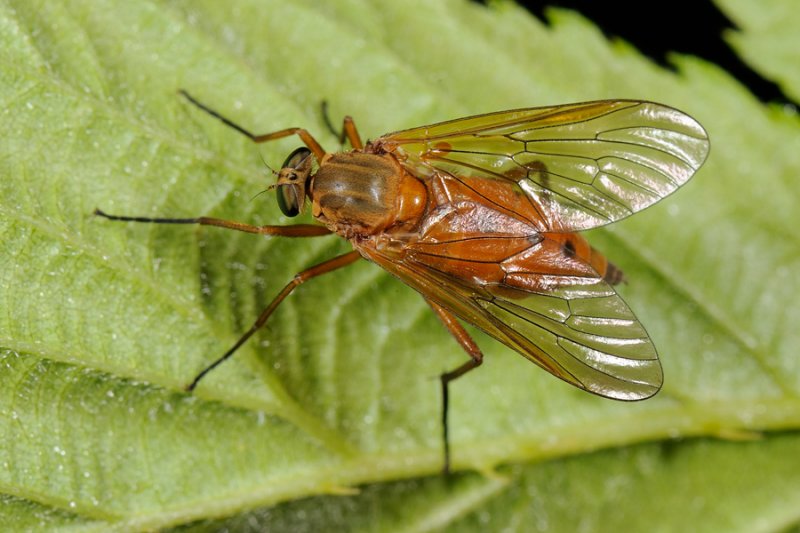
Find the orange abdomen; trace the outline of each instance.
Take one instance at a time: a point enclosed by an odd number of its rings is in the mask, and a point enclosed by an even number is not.
[[[625,279],[622,271],[612,263],[610,263],[602,253],[592,247],[585,238],[578,234],[574,233],[548,233],[546,237],[560,243],[566,256],[574,256],[589,264],[604,280],[613,285],[618,284]]]
[[[439,174],[429,181],[429,197],[432,201],[417,235],[405,242],[405,253],[412,259],[451,276],[454,280],[461,279],[473,285],[503,285],[529,292],[546,293],[563,286],[600,278],[614,284],[621,280],[621,272],[612,265],[581,236],[574,233],[559,233],[543,230],[546,224],[533,205],[510,183],[502,180],[453,177]]]

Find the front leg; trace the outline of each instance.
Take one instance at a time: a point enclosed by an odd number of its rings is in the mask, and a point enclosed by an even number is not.
[[[92,214],[111,220],[146,223],[175,224],[193,224],[213,226],[250,233],[276,236],[297,237],[308,237],[328,235],[333,232],[324,226],[309,224],[302,224],[283,226],[268,225],[264,226],[256,226],[240,222],[209,217],[185,218],[161,218],[130,216],[110,215],[96,208]]]

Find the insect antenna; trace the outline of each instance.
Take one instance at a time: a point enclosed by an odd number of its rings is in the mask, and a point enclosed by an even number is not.
[[[259,155],[263,163],[267,169],[269,169],[273,176],[277,177],[278,173],[274,168],[269,165],[263,155],[263,154],[259,153]]]
[[[272,175],[277,178],[279,174],[274,168],[269,165],[263,155],[263,154],[259,153],[260,158],[267,169],[269,169]],[[273,183],[263,190],[259,192],[249,199],[251,202],[261,195],[273,189],[277,186],[277,183]]]
[[[250,198],[251,203],[253,201],[259,196],[269,191],[274,188],[274,185],[272,185],[267,188],[257,193]]]

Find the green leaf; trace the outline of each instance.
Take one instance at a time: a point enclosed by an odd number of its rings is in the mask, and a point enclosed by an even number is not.
[[[781,531],[797,522],[797,502],[800,497],[800,461],[775,461],[775,457],[796,455],[800,441],[797,435],[784,434],[749,443],[711,441],[703,439],[683,442],[675,441],[608,450],[532,465],[516,466],[503,473],[503,477],[492,478],[465,474],[449,481],[439,477],[367,486],[356,496],[322,497],[288,503],[225,520],[200,523],[181,530],[197,533],[208,531],[325,531],[428,531],[440,529],[463,531]]]
[[[743,0],[717,0],[718,5],[742,31],[728,31],[725,35],[728,41],[741,57],[766,78],[776,82],[788,97],[792,98],[796,101],[800,99],[800,72],[796,67],[800,59],[800,50],[797,45],[798,40],[796,30],[800,22],[800,15],[794,3],[783,0],[770,0],[754,3]]]
[[[339,516],[335,529],[477,529],[484,520],[514,528],[611,529],[624,523],[664,528],[729,529],[709,509],[726,508],[742,530],[776,530],[798,521],[798,491],[783,491],[782,476],[796,480],[797,434],[748,442],[673,440],[678,437],[753,437],[766,430],[796,430],[800,425],[800,324],[797,222],[800,124],[795,115],[763,106],[719,69],[694,58],[676,57],[677,73],[655,66],[623,42],[609,43],[592,24],[569,12],[554,11],[551,29],[508,2],[485,7],[456,0],[425,2],[101,1],[0,1],[0,104],[5,132],[0,147],[0,382],[0,485],[3,523],[18,529],[144,530],[234,516],[197,527],[320,529]],[[659,347],[667,382],[657,398],[632,405],[603,400],[569,387],[478,332],[475,336],[487,356],[485,365],[452,386],[451,429],[455,468],[490,475],[461,474],[449,482],[441,478],[438,375],[466,359],[417,294],[366,261],[305,284],[284,302],[263,330],[189,395],[182,390],[198,371],[229,348],[295,272],[349,249],[341,238],[273,239],[195,226],[124,224],[91,217],[95,206],[116,214],[181,217],[206,215],[258,224],[286,223],[270,194],[253,198],[274,180],[260,159],[276,167],[299,142],[294,138],[256,146],[177,96],[180,87],[258,134],[290,126],[305,126],[330,150],[337,148],[319,113],[320,101],[327,99],[333,116],[353,115],[364,137],[472,113],[598,98],[646,98],[681,108],[705,124],[712,141],[711,159],[688,185],[658,206],[589,236],[630,278],[622,292]],[[757,464],[759,473],[732,489],[727,475],[739,454]],[[365,484],[362,494],[332,497]],[[488,474],[501,464],[501,478]]]

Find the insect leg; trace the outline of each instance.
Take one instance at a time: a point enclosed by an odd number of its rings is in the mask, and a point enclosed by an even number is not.
[[[243,232],[267,235],[293,237],[305,237],[320,236],[330,234],[330,230],[323,226],[310,224],[301,224],[285,226],[256,226],[234,221],[208,217],[186,218],[157,218],[110,215],[96,208],[93,214],[110,220],[134,222],[170,224],[194,224],[214,226]]]
[[[351,264],[361,257],[360,253],[354,250],[345,254],[337,256],[307,269],[295,275],[294,277],[262,312],[254,323],[227,352],[200,372],[186,388],[187,391],[192,391],[203,377],[226,360],[257,331],[262,327],[281,302],[299,285],[313,278]]]
[[[228,126],[251,139],[254,143],[261,143],[294,135],[298,135],[303,142],[314,154],[319,162],[325,154],[324,150],[321,146],[308,131],[302,128],[289,128],[265,134],[254,134],[212,109],[198,101],[187,92],[182,89],[178,92],[185,97],[188,101],[200,109],[219,120]]]
[[[470,357],[468,361],[451,371],[444,373],[440,376],[442,391],[442,413],[441,417],[444,454],[444,466],[443,471],[446,475],[450,469],[450,453],[448,424],[449,402],[449,383],[473,369],[481,365],[483,358],[481,350],[463,327],[453,315],[440,305],[430,300],[426,300],[441,321],[456,340]]]
[[[363,144],[354,121],[349,115],[344,117],[343,124],[343,135],[346,135],[352,147],[357,150],[363,150]]]
[[[349,115],[344,117],[342,129],[341,131],[337,131],[334,127],[328,112],[328,105],[327,101],[323,100],[321,106],[323,119],[329,131],[339,139],[340,146],[344,144],[345,138],[349,141],[352,147],[357,150],[363,150],[363,143],[353,120]]]

